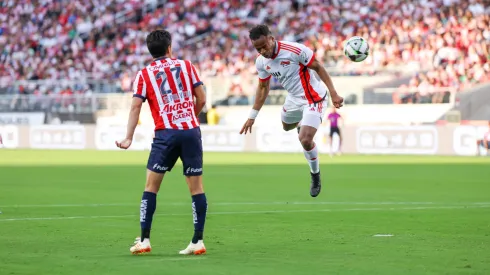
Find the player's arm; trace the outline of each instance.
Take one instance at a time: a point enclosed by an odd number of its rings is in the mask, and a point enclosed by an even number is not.
[[[194,90],[195,101],[194,108],[195,115],[198,116],[202,110],[206,103],[206,96],[203,85],[198,85]]]
[[[301,51],[298,57],[298,62],[302,65],[307,67],[315,71],[328,88],[332,102],[336,108],[342,108],[343,98],[339,96],[333,84],[333,82],[330,76],[321,63],[315,58],[314,53],[311,49],[302,44],[296,44]]]
[[[256,90],[255,99],[252,109],[247,120],[241,129],[240,134],[249,132],[250,134],[252,131],[252,127],[257,116],[260,110],[264,104],[268,96],[270,89],[270,81],[271,75],[264,69],[262,64],[262,60],[257,59],[255,63],[259,78],[259,82],[258,86]]]
[[[343,98],[339,96],[335,88],[332,80],[330,76],[324,67],[323,64],[318,61],[319,60],[314,59],[307,67],[311,69],[318,73],[320,79],[324,82],[327,87],[329,91],[332,102],[336,108],[339,108],[343,106]]]
[[[122,149],[128,149],[131,145],[135,130],[138,123],[142,105],[146,98],[146,85],[143,78],[141,70],[137,75],[133,84],[133,97],[130,110],[128,119],[126,137],[120,142],[116,141],[116,146]]]
[[[270,77],[266,79],[260,79],[256,90],[255,99],[252,109],[253,112],[258,114],[258,113],[264,104],[266,99],[267,99],[270,89]],[[250,116],[249,118],[255,119],[256,115],[254,117]]]
[[[194,111],[196,116],[198,116],[202,110],[206,103],[206,95],[204,89],[203,83],[200,79],[200,77],[194,65],[188,61],[184,61],[190,65],[191,71],[190,73],[192,82],[193,94],[195,98]]]
[[[128,139],[132,140],[134,135],[135,130],[138,123],[143,101],[141,98],[137,97],[133,97],[131,106],[128,119],[126,139]]]
[[[250,119],[254,120],[257,116],[260,110],[264,104],[268,96],[270,88],[270,79],[272,75],[266,71],[264,67],[262,58],[258,57],[255,64],[256,69],[258,74],[259,80],[258,86],[256,90],[255,99],[249,118]]]

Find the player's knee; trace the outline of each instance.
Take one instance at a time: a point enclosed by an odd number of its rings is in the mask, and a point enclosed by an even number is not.
[[[314,146],[313,135],[307,133],[305,134],[301,133],[299,137],[300,142],[305,149],[310,149]]]

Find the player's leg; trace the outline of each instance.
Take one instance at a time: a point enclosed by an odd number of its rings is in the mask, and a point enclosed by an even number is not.
[[[170,131],[165,134],[158,132],[154,139],[148,160],[147,167],[147,174],[145,188],[142,197],[140,207],[140,219],[141,233],[140,237],[136,238],[135,244],[130,249],[131,254],[139,254],[151,252],[150,233],[152,226],[153,216],[156,210],[157,194],[159,190],[165,173],[173,168],[178,157],[178,153],[175,146],[175,137]]]
[[[341,128],[337,128],[337,132],[339,139],[339,145],[337,154],[341,154],[342,152],[341,148],[343,139],[340,129]]]
[[[297,106],[291,99],[287,98],[283,106],[281,113],[281,117],[283,129],[285,131],[289,131],[294,129],[298,129],[298,134],[299,132],[299,124],[301,120],[302,116],[302,108],[301,106]]]
[[[481,155],[486,156],[488,155],[488,151],[490,148],[490,141],[485,141],[485,140],[481,143],[483,143],[483,148],[482,152],[483,154]]]
[[[199,128],[195,128],[184,132],[181,138],[182,144],[180,157],[181,157],[183,164],[183,170],[189,189],[192,200],[192,205],[194,229],[194,234],[187,248],[179,252],[180,254],[187,255],[197,255],[206,253],[206,249],[203,240],[204,230],[207,211],[207,199],[204,191],[202,178],[203,168],[203,155],[201,133]]]
[[[333,136],[335,132],[334,127],[333,129],[331,126],[329,135],[330,149],[330,155],[332,158],[333,154]]]
[[[185,249],[180,251],[179,254],[186,255],[192,255],[190,254],[198,255],[206,253],[206,248],[203,241],[204,237],[204,230],[207,211],[207,199],[203,189],[202,180],[202,175],[196,176],[186,176],[186,182],[187,182],[192,199],[193,222],[194,224],[194,234],[191,241]]]
[[[302,126],[299,135],[299,139],[304,151],[304,155],[309,164],[311,177],[310,195],[314,197],[318,196],[321,190],[321,184],[319,160],[318,149],[314,141],[314,138],[318,128],[320,127],[322,119],[328,102],[324,101],[319,103],[305,106],[303,110]]]
[[[285,131],[289,131],[295,129],[299,127],[299,122],[291,123],[285,123],[283,120],[282,122],[283,130]]]
[[[488,149],[487,146],[487,142],[484,141],[486,140],[481,139],[479,140],[477,140],[477,155],[484,156],[488,155],[487,154]]]

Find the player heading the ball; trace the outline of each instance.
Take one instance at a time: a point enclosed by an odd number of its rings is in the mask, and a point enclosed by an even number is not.
[[[328,93],[329,91],[334,107],[339,108],[343,106],[343,98],[338,95],[330,77],[322,64],[315,58],[312,50],[302,44],[284,41],[276,41],[267,25],[258,25],[249,30],[249,37],[253,45],[259,54],[255,63],[259,79],[259,83],[256,93],[255,102],[247,120],[241,129],[240,134],[245,134],[252,131],[252,127],[269,93],[269,85],[270,79],[273,75],[288,92],[281,114],[283,129],[287,131],[298,128],[299,140],[304,150],[305,157],[309,164],[311,177],[310,194],[313,198],[318,196],[321,190],[321,183],[318,150],[313,139],[324,117],[328,104]],[[312,73],[316,72],[327,87],[328,91]]]

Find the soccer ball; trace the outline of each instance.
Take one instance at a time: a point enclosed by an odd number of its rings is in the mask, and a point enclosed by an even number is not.
[[[344,45],[344,53],[351,61],[356,62],[361,62],[365,60],[368,56],[369,54],[369,46],[367,42],[364,38],[358,36],[354,36],[347,40]]]

